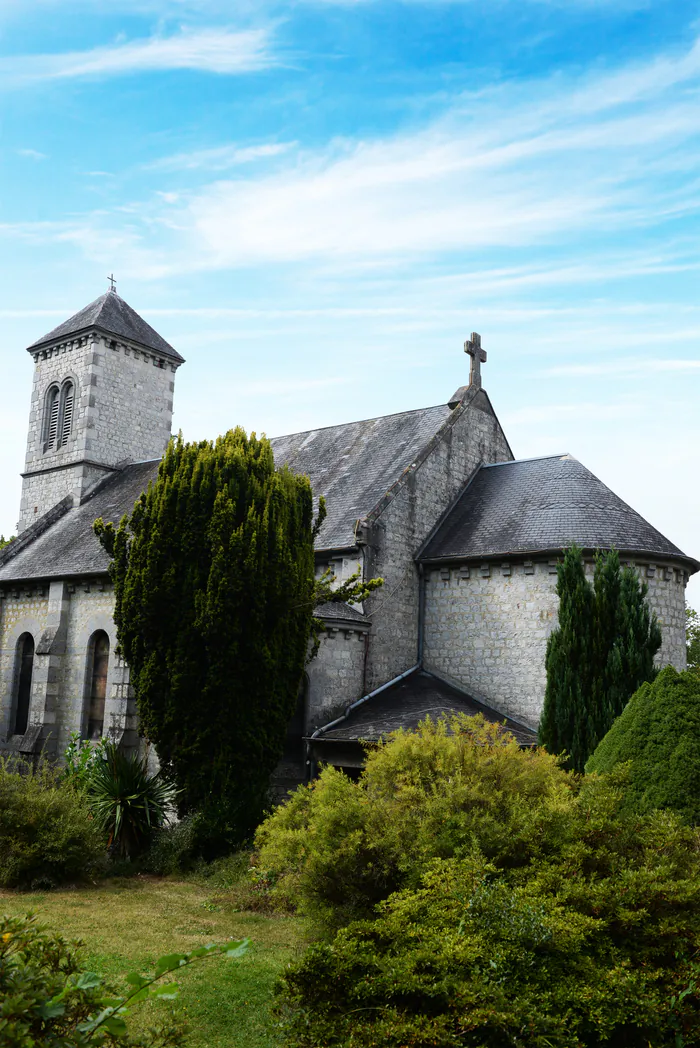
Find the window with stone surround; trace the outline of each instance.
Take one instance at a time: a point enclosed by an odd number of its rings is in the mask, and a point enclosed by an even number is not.
[[[67,444],[73,428],[75,393],[75,386],[72,379],[66,379],[60,387],[56,384],[52,384],[47,391],[45,399],[42,440],[44,453],[60,449]]]
[[[102,736],[104,727],[105,706],[110,647],[109,637],[105,631],[99,630],[94,633],[90,640],[88,650],[88,661],[87,720],[85,735],[86,739],[98,739]]]
[[[16,650],[16,691],[13,716],[12,733],[16,735],[24,735],[27,731],[30,707],[35,645],[32,635],[24,632],[19,638]]]
[[[66,445],[71,434],[73,422],[74,402],[74,385],[72,381],[68,380],[63,384],[61,391],[60,420],[58,432],[58,447]]]
[[[44,452],[51,450],[55,447],[58,432],[58,428],[60,404],[60,393],[58,385],[52,385],[47,392],[45,399],[45,403],[43,429],[43,448]]]

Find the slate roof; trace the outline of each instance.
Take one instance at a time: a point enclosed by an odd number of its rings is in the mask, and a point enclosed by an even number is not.
[[[391,732],[402,728],[412,730],[429,715],[433,721],[444,714],[450,715],[465,713],[470,716],[481,713],[488,722],[503,724],[523,747],[537,744],[536,732],[477,701],[426,671],[417,671],[393,687],[369,700],[350,713],[343,723],[318,736],[316,741],[352,742],[357,741],[377,742]]]
[[[69,339],[95,327],[106,334],[124,338],[179,363],[184,362],[184,358],[164,339],[123,299],[116,292],[108,291],[28,347],[29,352],[60,339]]]
[[[294,470],[309,474],[315,494],[324,494],[328,500],[328,515],[317,541],[317,548],[334,549],[354,546],[354,522],[371,510],[430,440],[452,412],[446,405],[276,438],[272,442],[277,465],[288,463]],[[137,497],[157,475],[158,459],[129,466],[107,478],[82,506],[70,509],[55,523],[4,563],[0,555],[0,583],[32,579],[45,579],[104,573],[108,566],[108,560],[92,531],[93,520],[100,516],[115,523],[132,510]],[[344,605],[342,611],[343,621],[369,621],[357,610]],[[341,615],[336,606],[331,617]],[[324,609],[323,617],[329,617],[330,609]]]
[[[308,475],[315,494],[326,496],[328,513],[317,542],[317,549],[340,549],[355,546],[354,525],[371,511],[452,414],[447,404],[426,408],[274,438],[272,442],[276,464],[288,464],[293,471]]]
[[[575,543],[585,549],[607,549],[614,546],[621,552],[681,558],[696,572],[700,565],[684,553],[616,495],[576,459],[567,454],[482,467],[419,555],[423,562],[558,551]]]
[[[48,529],[4,563],[0,556],[0,584],[21,580],[60,578],[107,573],[109,559],[92,531],[92,524],[98,516],[117,524],[125,512],[130,512],[140,494],[157,475],[159,459],[131,465],[106,479],[81,506],[70,509]]]
[[[314,615],[327,621],[334,621],[350,623],[364,623],[369,627],[371,620],[354,607],[344,602],[338,602],[330,601],[317,606],[314,610]]]

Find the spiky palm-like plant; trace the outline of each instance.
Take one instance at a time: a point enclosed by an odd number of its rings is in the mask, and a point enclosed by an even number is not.
[[[131,858],[146,850],[152,833],[165,822],[168,809],[174,802],[177,790],[159,773],[149,774],[146,759],[121,751],[115,743],[106,741],[100,758],[94,765],[90,776],[89,803],[93,815],[102,825],[108,837],[108,846],[122,857]]]

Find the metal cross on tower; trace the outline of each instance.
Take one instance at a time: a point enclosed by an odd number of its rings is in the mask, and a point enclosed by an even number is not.
[[[112,273],[108,278],[110,285],[109,290],[116,293],[116,281]]]
[[[469,386],[481,387],[481,364],[486,362],[487,358],[487,353],[481,347],[481,337],[477,332],[472,332],[469,340],[464,343],[464,351],[471,357],[470,380]]]

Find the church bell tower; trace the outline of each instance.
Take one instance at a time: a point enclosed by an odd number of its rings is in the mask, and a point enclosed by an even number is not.
[[[27,348],[35,366],[18,530],[19,534],[68,496],[77,504],[97,482],[129,462],[160,458],[171,435],[175,371],[185,360],[112,289]]]

